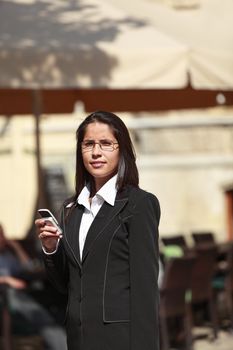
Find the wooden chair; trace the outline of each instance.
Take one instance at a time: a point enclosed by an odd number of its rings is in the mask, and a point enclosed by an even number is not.
[[[196,258],[195,263],[193,267],[191,281],[190,285],[191,295],[191,299],[188,303],[188,308],[191,320],[193,315],[192,311],[194,306],[203,303],[207,303],[209,312],[209,315],[213,331],[214,338],[217,338],[218,328],[217,306],[216,302],[215,295],[212,284],[213,277],[215,272],[215,264],[217,256],[217,250],[216,246],[203,247],[199,246],[196,249]]]
[[[1,328],[0,326],[1,332],[0,331],[1,340],[0,349],[5,350],[11,350],[12,348],[11,333],[11,318],[10,313],[8,308],[7,297],[7,286],[1,284],[0,289],[0,297],[1,301],[0,310],[1,318],[0,322]]]
[[[231,328],[233,329],[233,242],[229,247],[228,251],[226,254],[226,263],[224,271],[225,273],[213,279],[213,287],[217,296],[218,296],[219,292],[223,292],[225,296],[224,301],[225,299],[225,309],[227,313],[227,317],[229,318]]]
[[[228,272],[225,279],[225,287],[226,299],[227,307],[231,323],[231,328],[233,328],[233,243],[231,247],[229,250],[229,252],[227,258]]]
[[[25,349],[32,350],[42,350],[43,348],[42,339],[40,335],[34,334],[16,334],[12,326],[12,316],[10,310],[8,296],[9,287],[3,284],[0,287],[0,302],[1,300],[0,307],[0,350],[21,350]]]
[[[181,318],[183,326],[183,330],[185,337],[185,346],[186,350],[190,350],[192,347],[192,342],[191,329],[189,321],[187,317],[187,313],[185,299],[186,293],[190,286],[191,273],[195,259],[188,257],[183,257],[179,258],[172,258],[167,262],[165,266],[163,279],[160,291],[160,320],[161,340],[162,350],[168,350],[170,347],[170,336],[168,323],[169,319],[174,318]]]

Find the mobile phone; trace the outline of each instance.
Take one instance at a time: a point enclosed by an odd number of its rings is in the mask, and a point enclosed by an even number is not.
[[[45,219],[46,223],[48,223],[48,225],[52,225],[57,228],[60,233],[62,233],[62,230],[58,223],[57,219],[55,217],[51,212],[50,210],[46,209],[39,209],[38,212],[43,219]]]

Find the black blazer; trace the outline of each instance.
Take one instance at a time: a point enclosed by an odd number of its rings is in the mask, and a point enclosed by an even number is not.
[[[158,289],[157,285],[158,271],[158,227],[160,216],[159,202],[155,196],[138,188],[129,187],[117,195],[114,207],[105,202],[95,218],[88,232],[84,246],[82,263],[80,260],[78,239],[80,223],[84,208],[79,205],[73,207],[63,225],[64,233],[57,252],[52,255],[44,255],[46,267],[51,280],[63,292],[68,292],[68,299],[66,323],[68,347],[69,350],[159,350],[158,303]]]

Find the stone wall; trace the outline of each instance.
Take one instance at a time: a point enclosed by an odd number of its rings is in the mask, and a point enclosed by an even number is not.
[[[181,233],[186,235],[189,239],[191,232],[200,230],[213,231],[216,235],[217,240],[223,240],[227,239],[226,224],[226,213],[224,187],[226,183],[233,182],[233,124],[224,125],[192,126],[179,126],[178,122],[177,126],[156,127],[134,130],[133,134],[135,139],[138,156],[138,164],[140,171],[141,187],[156,194],[160,200],[162,212],[160,228],[161,235],[167,235]],[[233,119],[229,115],[229,121]]]

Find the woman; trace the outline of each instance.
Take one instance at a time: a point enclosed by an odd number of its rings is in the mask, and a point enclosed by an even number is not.
[[[120,118],[112,113],[99,111],[90,115],[82,122],[77,131],[76,172],[76,191],[72,201],[64,206],[61,223],[63,232],[62,239],[60,233],[55,228],[46,225],[44,219],[38,219],[36,223],[45,254],[45,262],[49,276],[59,290],[68,294],[68,301],[66,322],[68,350],[159,350],[158,311],[158,290],[157,286],[158,270],[158,226],[160,215],[159,203],[155,196],[138,188],[138,175],[133,148],[127,128]]]

